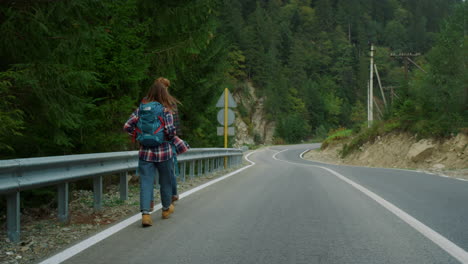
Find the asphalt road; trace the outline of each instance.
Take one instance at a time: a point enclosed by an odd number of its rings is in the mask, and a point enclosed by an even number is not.
[[[359,184],[378,195],[426,225],[464,250],[468,250],[468,210],[466,204],[468,200],[468,182],[464,182],[410,171],[327,165],[303,160],[298,156],[314,145],[296,145],[270,148],[256,152],[248,158],[257,164],[250,168],[188,196],[178,202],[174,215],[169,220],[161,220],[159,211],[152,215],[154,223],[152,227],[143,229],[137,222],[67,260],[65,263],[217,263],[368,263],[460,263],[454,257],[400,218],[362,192],[324,168],[328,168]]]

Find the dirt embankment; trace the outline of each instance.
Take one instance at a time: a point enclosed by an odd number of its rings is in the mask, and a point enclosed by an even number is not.
[[[329,145],[326,149],[311,151],[305,154],[304,158],[328,163],[375,167],[417,169],[415,170],[426,171],[443,175],[468,179],[468,135],[464,134],[459,134],[449,139],[443,140],[423,139],[419,140],[409,134],[395,133],[379,137],[372,143],[366,143],[358,149],[344,158],[340,158],[340,153],[344,144],[348,143],[351,140],[343,140]]]

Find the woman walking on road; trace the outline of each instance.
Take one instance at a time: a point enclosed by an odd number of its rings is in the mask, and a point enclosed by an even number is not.
[[[176,135],[179,136],[183,133],[182,132],[180,124],[180,120],[178,112],[177,104],[182,104],[175,98],[173,98],[172,106],[171,111],[172,109],[173,120],[174,126],[176,130]],[[173,203],[179,200],[177,185],[176,172],[176,168],[177,164],[173,164],[173,168],[171,176],[172,190],[172,201]],[[166,88],[168,90],[171,84],[169,80],[163,77],[159,77],[156,81],[162,83]],[[151,210],[152,210],[154,206],[154,202],[152,199],[151,204]],[[178,154],[182,154],[180,153],[175,153]]]
[[[180,138],[176,137],[176,131],[173,121],[172,109],[174,104],[178,101],[168,93],[167,88],[163,83],[156,80],[151,86],[146,96],[142,101],[139,108],[135,110],[127,121],[124,126],[124,130],[137,139],[140,143],[138,168],[140,175],[140,208],[142,215],[142,224],[144,228],[152,225],[152,220],[149,213],[151,208],[150,204],[153,197],[154,180],[157,168],[159,174],[159,179],[162,207],[162,218],[167,220],[174,211],[174,207],[172,204],[172,181],[171,176],[174,165],[173,158],[176,152],[181,153],[187,151],[189,147]],[[153,127],[154,133],[142,131],[145,126]],[[163,136],[163,140],[153,138],[149,139],[146,137],[155,137],[159,135]]]

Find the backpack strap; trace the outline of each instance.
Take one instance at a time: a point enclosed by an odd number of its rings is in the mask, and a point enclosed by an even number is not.
[[[136,125],[135,128],[133,132],[132,133],[132,143],[135,143],[136,141],[136,139],[137,133],[141,133],[141,131]],[[138,111],[136,123],[137,125],[140,118],[139,114],[140,110],[139,110],[141,106],[141,103],[138,109]]]
[[[135,143],[136,139],[137,133],[141,133],[141,130],[140,129],[136,127],[133,132],[132,135],[132,143]]]
[[[157,130],[155,130],[153,134],[157,134],[165,125],[165,123],[162,117],[160,116],[158,116],[158,118],[160,121],[161,125],[159,126]]]

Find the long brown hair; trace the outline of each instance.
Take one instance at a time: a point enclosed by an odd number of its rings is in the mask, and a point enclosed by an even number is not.
[[[150,87],[148,92],[145,98],[146,101],[156,101],[160,103],[165,107],[171,110],[171,111],[176,110],[177,106],[177,104],[180,104],[180,101],[178,100],[169,93],[168,88],[170,85],[170,81],[165,78],[161,77],[157,79],[156,79]]]

